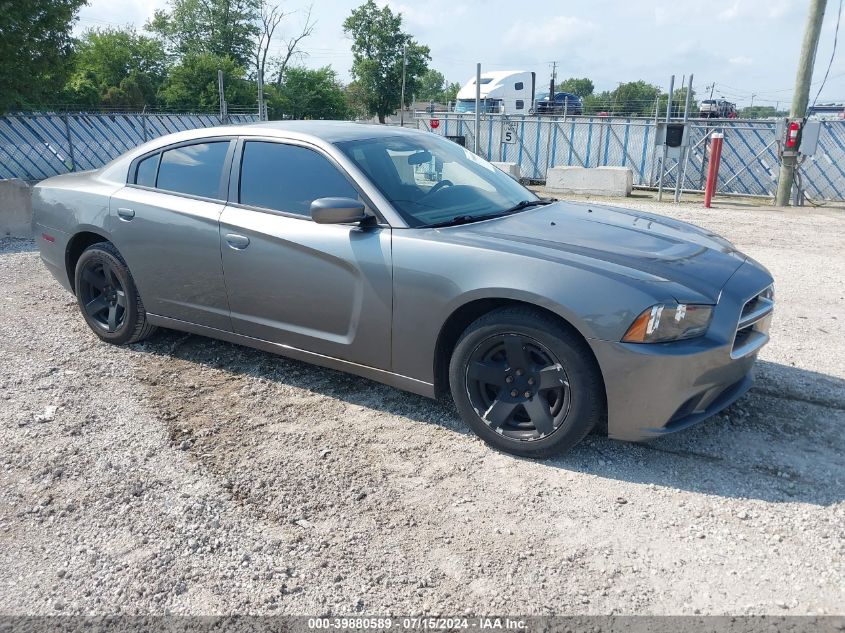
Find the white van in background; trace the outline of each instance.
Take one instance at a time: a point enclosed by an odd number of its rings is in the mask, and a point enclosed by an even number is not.
[[[536,76],[534,72],[528,71],[493,71],[482,73],[480,82],[481,112],[516,114],[527,114],[532,107],[534,101]],[[476,78],[473,77],[458,91],[454,112],[475,112],[476,84]]]

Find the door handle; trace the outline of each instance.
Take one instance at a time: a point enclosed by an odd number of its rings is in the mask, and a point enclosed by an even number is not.
[[[117,209],[117,213],[120,219],[127,221],[131,221],[135,217],[135,213],[133,209],[121,207]]]
[[[248,237],[242,235],[229,233],[225,235],[225,239],[229,246],[234,249],[239,250],[243,250],[249,245],[250,241]]]

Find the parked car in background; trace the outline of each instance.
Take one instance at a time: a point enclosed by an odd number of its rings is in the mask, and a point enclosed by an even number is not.
[[[581,98],[573,93],[563,92],[556,92],[552,101],[549,97],[549,93],[541,93],[535,101],[532,114],[550,114],[559,115],[566,114],[579,115],[583,114],[583,104]]]
[[[114,344],[135,343],[160,326],[233,342],[355,374],[430,397],[452,397],[462,418],[482,439],[501,450],[534,457],[566,452],[595,428],[622,440],[641,440],[684,429],[725,408],[749,389],[755,356],[767,341],[774,300],[771,277],[765,268],[710,231],[657,215],[601,205],[541,199],[485,160],[441,136],[416,130],[349,123],[294,121],[190,130],[162,137],[130,151],[100,169],[48,178],[33,188],[33,222],[42,261],[61,284],[75,294],[82,317],[101,340]],[[337,420],[334,432],[343,437],[343,420]]]
[[[701,102],[699,113],[699,117],[704,118],[737,118],[736,104],[723,99],[709,99]]]

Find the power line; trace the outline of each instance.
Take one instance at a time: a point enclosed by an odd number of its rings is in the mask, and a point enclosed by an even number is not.
[[[812,105],[815,106],[820,94],[823,89],[826,82],[835,56],[838,40],[838,35],[842,12],[843,0],[840,0],[834,36],[833,48],[827,69]]]

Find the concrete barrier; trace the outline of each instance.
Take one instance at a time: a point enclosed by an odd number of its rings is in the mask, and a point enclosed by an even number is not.
[[[519,180],[521,176],[521,170],[518,164],[513,162],[492,162],[493,165],[513,178]]]
[[[633,170],[628,167],[604,167],[588,168],[572,166],[560,166],[550,168],[547,173],[546,184],[546,189],[555,192],[619,197],[631,195],[633,180]]]
[[[0,180],[0,237],[10,236],[17,237],[32,237],[31,222],[32,218],[31,197],[31,188],[25,181],[17,179]]]

